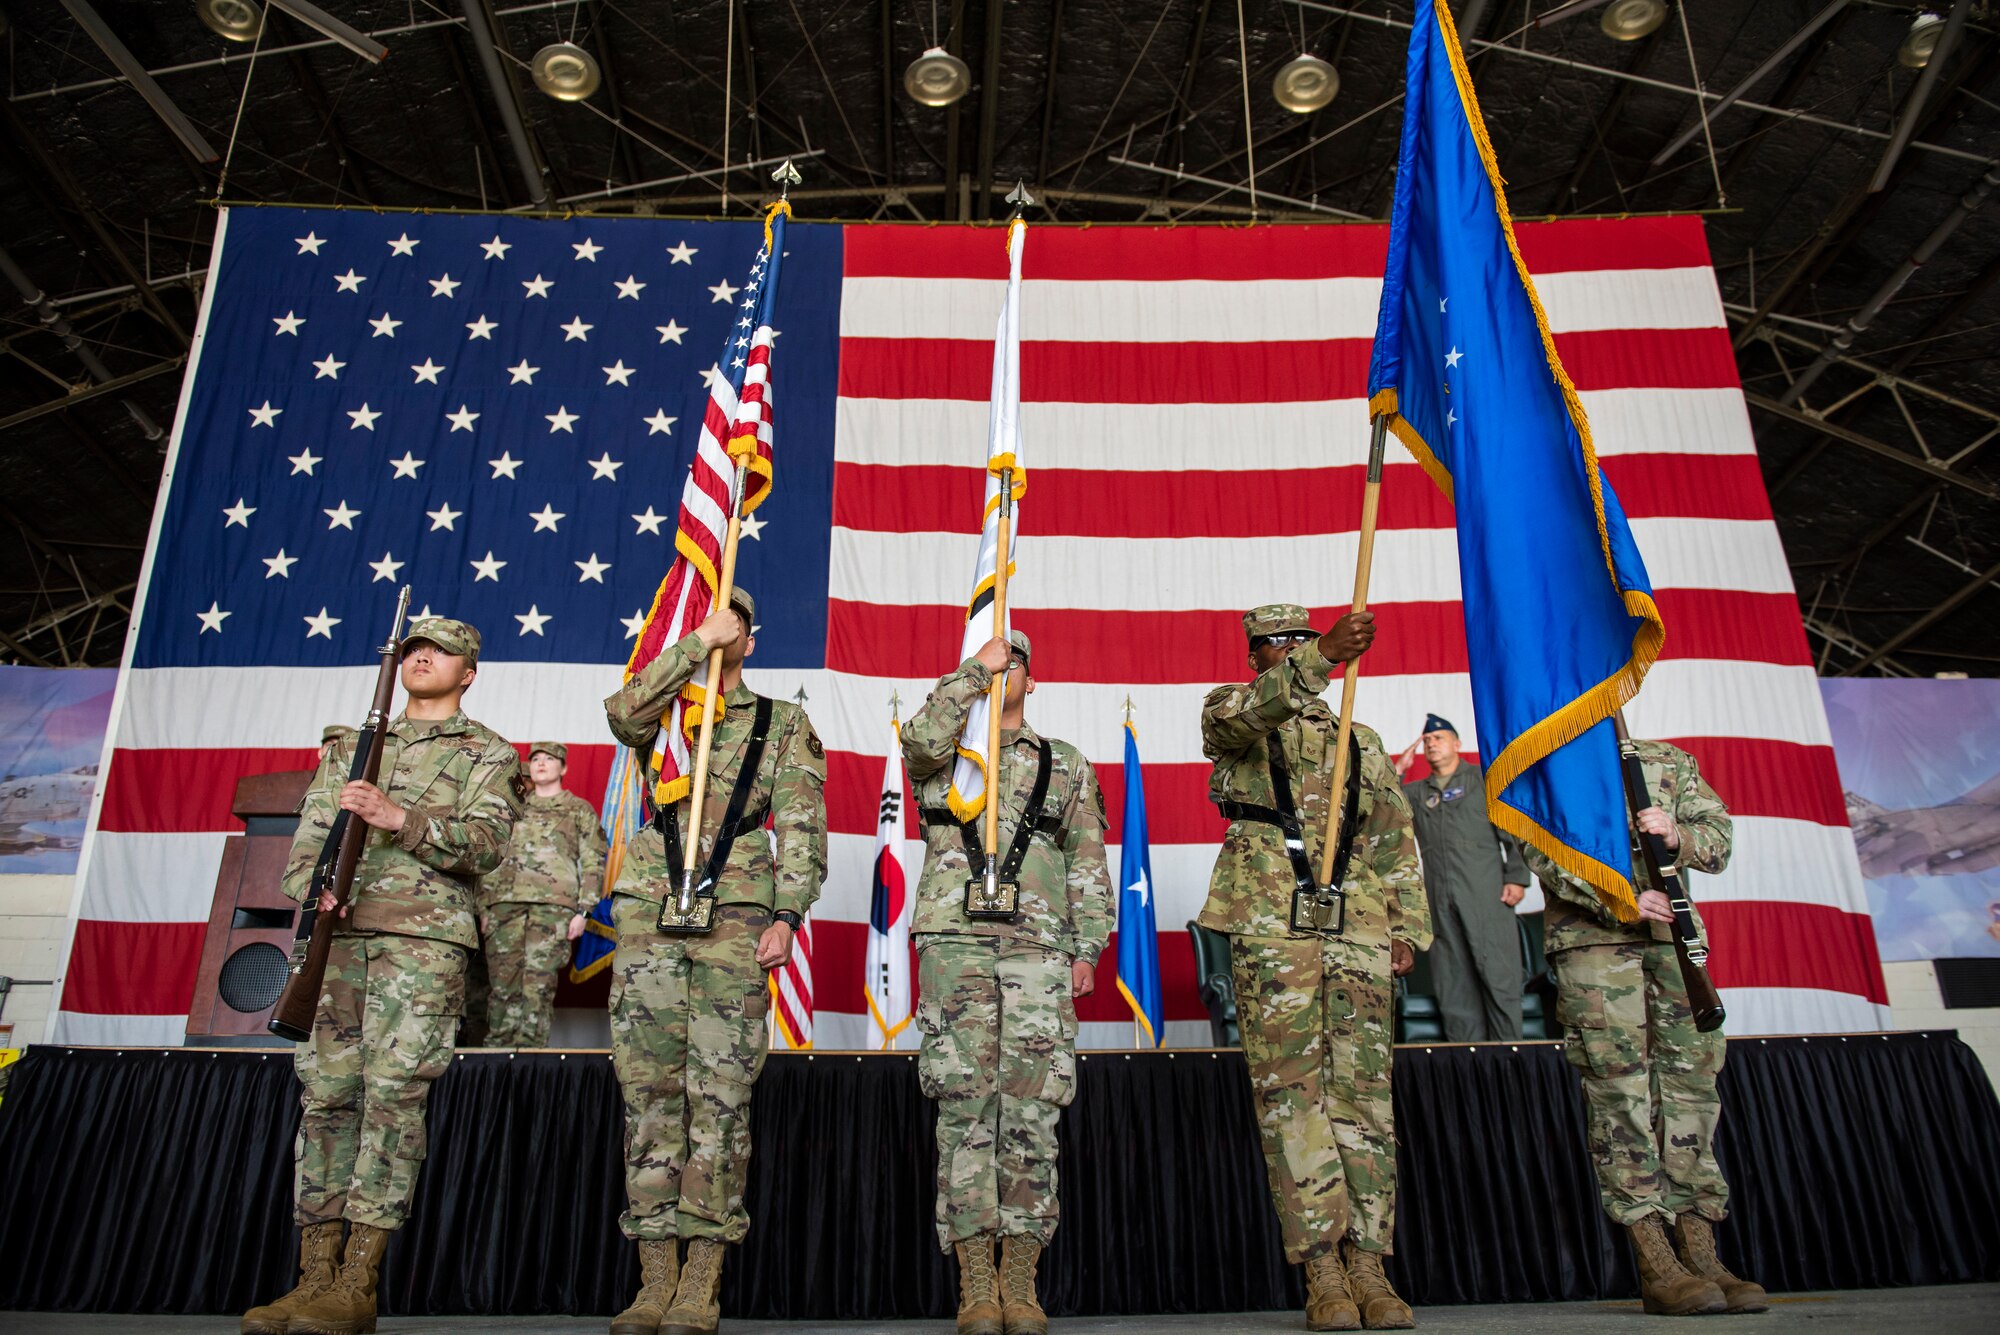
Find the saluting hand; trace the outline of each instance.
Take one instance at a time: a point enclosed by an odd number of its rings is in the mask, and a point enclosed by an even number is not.
[[[1676,823],[1664,810],[1655,806],[1646,808],[1637,813],[1636,822],[1640,830],[1660,836],[1670,851],[1678,852],[1681,842],[1680,832]]]
[[[1376,636],[1375,613],[1364,611],[1350,613],[1340,618],[1319,640],[1319,652],[1330,662],[1346,663],[1367,650]]]
[[[782,921],[774,921],[760,935],[755,954],[756,962],[768,972],[789,962],[793,947],[793,931],[789,924]]]
[[[352,780],[343,787],[338,800],[339,807],[356,815],[371,827],[393,833],[400,831],[406,822],[407,812],[373,784],[362,780]]]

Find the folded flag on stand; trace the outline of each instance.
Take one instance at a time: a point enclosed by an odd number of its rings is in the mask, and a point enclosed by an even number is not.
[[[1466,644],[1491,820],[1592,885],[1621,918],[1636,919],[1624,793],[1610,715],[1635,696],[1665,637],[1645,566],[1617,496],[1600,472],[1584,408],[1562,362],[1515,238],[1502,182],[1448,9],[1442,0],[1420,0],[1408,50],[1406,104],[1384,282],[1368,386],[1371,415],[1382,416],[1455,505]]]

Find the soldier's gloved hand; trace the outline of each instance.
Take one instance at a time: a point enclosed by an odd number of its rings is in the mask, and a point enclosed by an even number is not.
[[[1637,906],[1642,920],[1671,924],[1674,920],[1670,901],[1663,892],[1656,890],[1644,890],[1637,896]]]
[[[357,815],[371,827],[393,833],[403,828],[407,814],[404,809],[391,800],[376,785],[360,780],[352,780],[343,787],[338,800],[338,806]]]
[[[756,958],[758,965],[768,971],[784,965],[791,957],[793,945],[793,932],[788,923],[774,920],[761,934],[756,949]]]
[[[1005,641],[997,637],[987,641],[974,656],[978,662],[987,667],[990,672],[997,676],[1008,668],[1011,655],[1011,646]]]
[[[1400,977],[1407,975],[1414,966],[1414,950],[1406,941],[1395,939],[1391,941],[1390,954],[1391,971],[1393,976]]]
[[[585,914],[577,914],[572,916],[568,925],[566,934],[567,940],[573,942],[579,939],[585,930],[586,922]]]
[[[1365,652],[1376,636],[1375,613],[1364,611],[1343,616],[1326,632],[1320,636],[1318,646],[1322,656],[1331,662],[1345,663]]]
[[[712,613],[697,627],[695,632],[705,649],[710,651],[733,646],[743,637],[743,626],[740,618],[733,608],[726,607]]]
[[[1094,965],[1079,959],[1073,962],[1072,971],[1072,993],[1075,998],[1085,997],[1095,992]]]
[[[1681,842],[1681,836],[1676,822],[1659,807],[1649,807],[1640,811],[1635,818],[1638,826],[1643,831],[1660,836],[1670,851],[1678,852]]]

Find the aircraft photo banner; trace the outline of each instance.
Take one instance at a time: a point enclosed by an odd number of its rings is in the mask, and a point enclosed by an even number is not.
[[[0,874],[74,874],[95,786],[117,675],[115,668],[61,670],[0,666]]]

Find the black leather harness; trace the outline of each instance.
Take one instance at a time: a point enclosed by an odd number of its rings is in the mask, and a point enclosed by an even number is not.
[[[1016,880],[1035,834],[1043,833],[1059,844],[1065,835],[1060,816],[1044,814],[1052,770],[1052,747],[1046,739],[1038,739],[1038,760],[1035,780],[1015,833],[996,878],[1004,883]],[[968,859],[972,878],[983,878],[986,870],[986,855],[982,845],[981,823],[978,819],[962,822],[946,807],[920,807],[919,812],[924,827],[951,826],[959,830]]]
[[[1284,836],[1284,845],[1298,891],[1310,894],[1318,891],[1317,879],[1306,850],[1303,825],[1295,803],[1279,730],[1267,734],[1268,761],[1274,806],[1218,799],[1217,804],[1222,815],[1230,821],[1249,821],[1277,826]],[[1330,889],[1337,889],[1344,884],[1358,818],[1361,759],[1359,740],[1350,733],[1350,760],[1341,826],[1346,835],[1336,852]]]
[[[753,811],[746,811],[768,741],[773,709],[772,699],[758,695],[756,699],[754,719],[725,814],[695,888],[697,895],[712,895],[719,874],[727,862],[737,838],[761,828],[770,815],[768,801]],[[654,808],[651,823],[662,833],[670,876],[669,886],[679,886],[686,870],[677,804]]]

